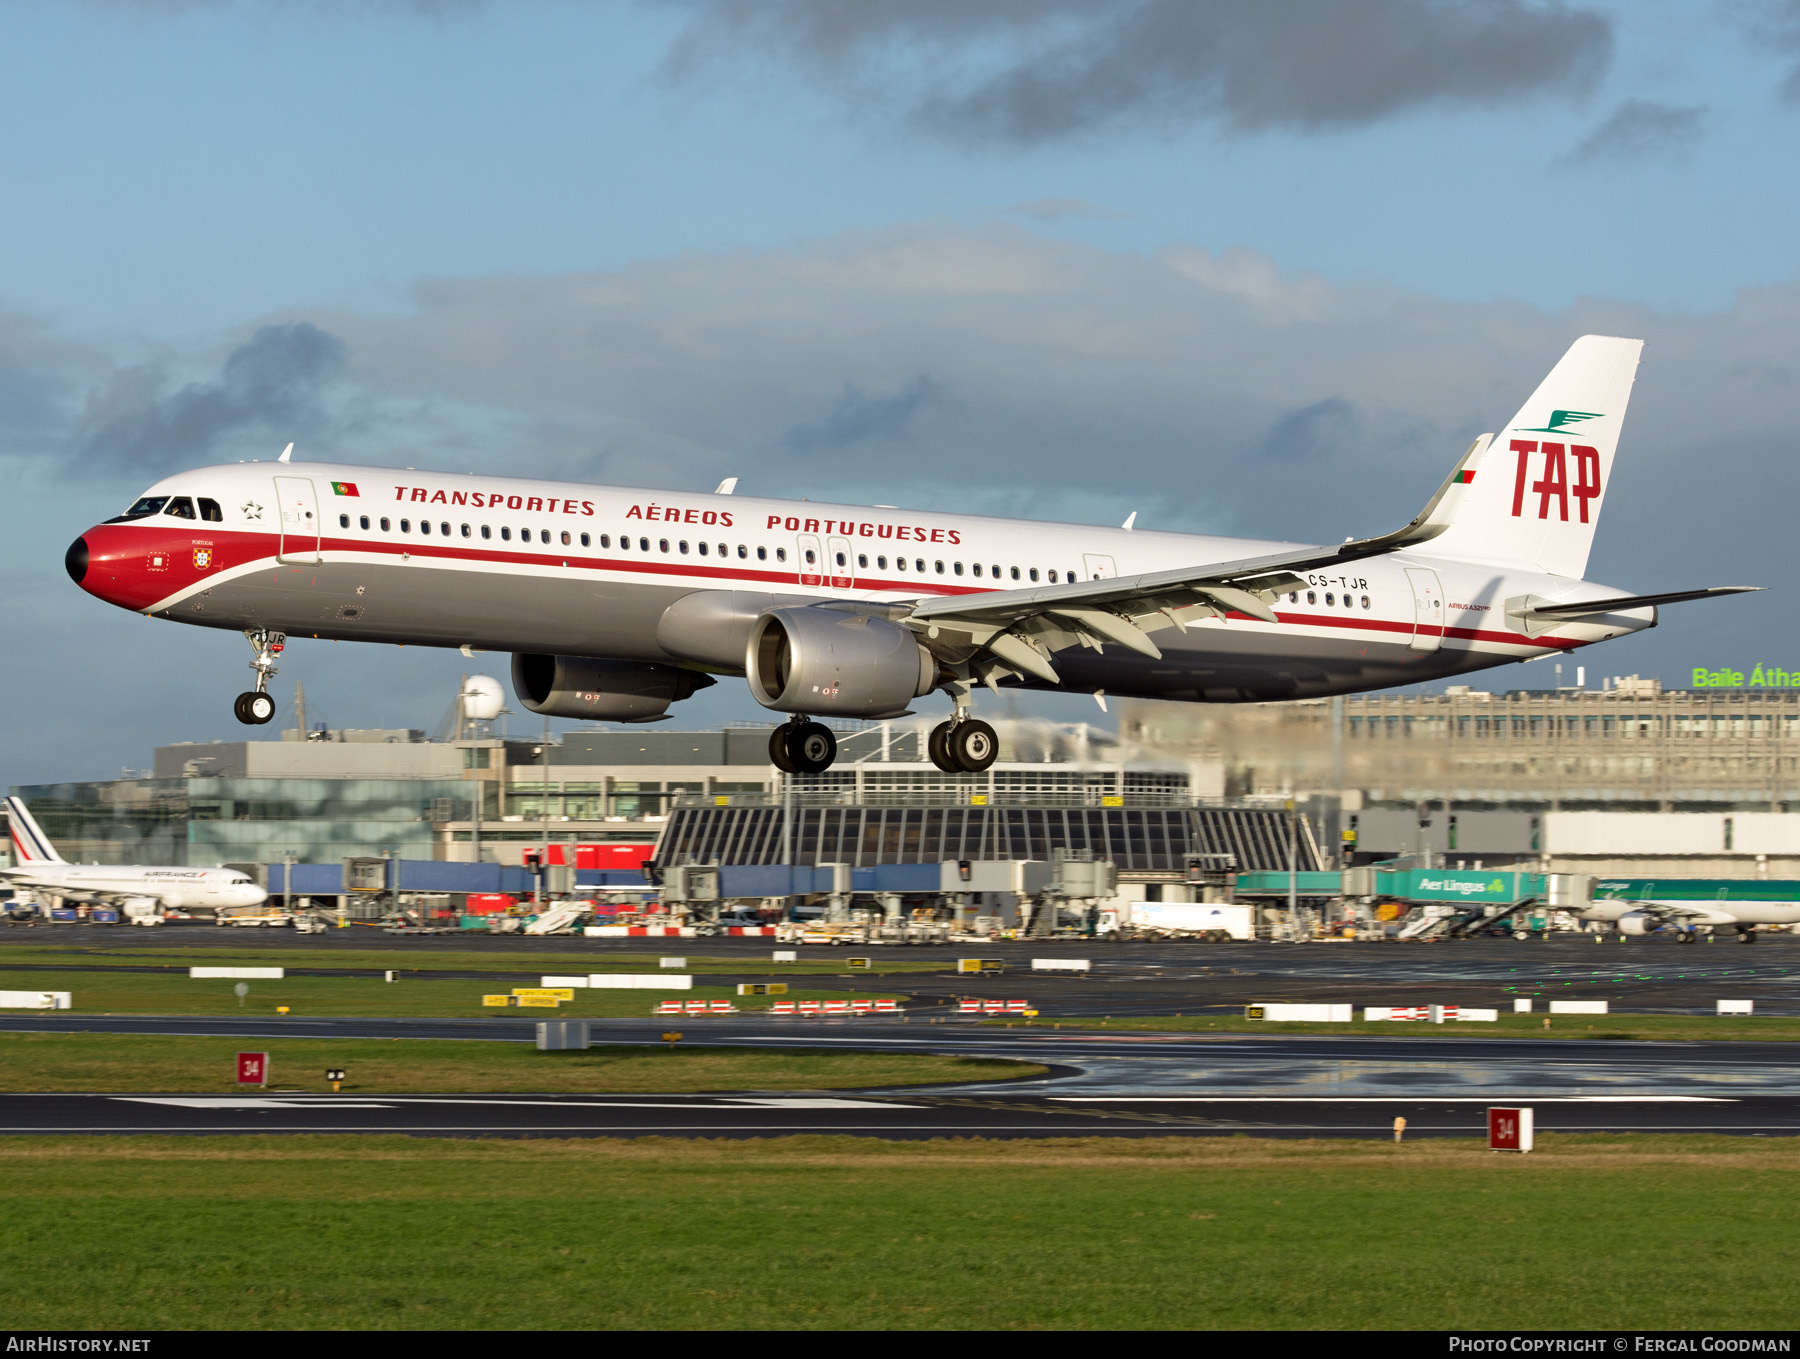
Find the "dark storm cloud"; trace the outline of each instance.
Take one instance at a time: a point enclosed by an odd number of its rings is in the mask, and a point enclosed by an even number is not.
[[[1673,155],[1687,150],[1700,135],[1706,111],[1703,107],[1681,107],[1643,100],[1631,100],[1622,104],[1562,159],[1566,166],[1580,166],[1598,163],[1636,161]]]
[[[199,464],[219,455],[225,444],[252,436],[284,443],[318,431],[326,422],[323,399],[326,387],[343,371],[346,357],[344,342],[309,322],[265,326],[227,356],[217,381],[188,384],[164,396],[162,373],[144,366],[125,370],[90,398],[78,428],[76,458],[70,470],[86,473],[134,471],[152,475],[180,466]]]
[[[1518,0],[1089,0],[664,0],[695,12],[693,23],[671,53],[670,70],[678,76],[755,46],[842,89],[862,105],[891,104],[911,125],[942,137],[1020,147],[1141,124],[1167,129],[1210,122],[1238,132],[1278,128],[1318,130],[1362,125],[1427,105],[1493,105],[1589,92],[1610,60],[1611,23],[1594,9]]]
[[[1260,451],[1264,457],[1286,462],[1312,461],[1346,451],[1360,433],[1360,424],[1350,403],[1341,397],[1330,397],[1287,413],[1275,422],[1262,444]]]
[[[893,440],[905,437],[917,414],[924,408],[941,400],[940,388],[929,378],[920,374],[889,395],[869,394],[849,384],[822,419],[796,426],[787,442],[796,452],[841,451],[852,446],[879,440]]]

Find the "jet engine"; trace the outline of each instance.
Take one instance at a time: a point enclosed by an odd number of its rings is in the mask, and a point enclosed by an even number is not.
[[[534,713],[566,718],[629,722],[655,721],[664,715],[669,705],[715,683],[711,676],[674,667],[642,662],[518,653],[513,656],[512,673],[514,690],[524,706]]]
[[[1653,932],[1661,927],[1661,921],[1650,912],[1635,910],[1621,914],[1616,923],[1618,929],[1622,934],[1642,936]]]
[[[792,606],[761,613],[751,631],[745,665],[752,696],[765,707],[786,712],[868,718],[898,715],[912,698],[929,693],[937,682],[937,663],[910,630],[889,620],[815,606]]]

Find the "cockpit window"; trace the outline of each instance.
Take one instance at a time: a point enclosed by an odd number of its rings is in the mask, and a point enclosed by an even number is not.
[[[108,521],[110,523],[120,523],[145,518],[159,513],[168,500],[167,496],[150,496],[140,498],[123,514]]]
[[[192,520],[196,517],[193,503],[190,497],[180,496],[170,500],[164,511],[165,515]]]
[[[217,501],[209,498],[198,498],[197,502],[201,519],[208,522],[223,522],[223,514]]]

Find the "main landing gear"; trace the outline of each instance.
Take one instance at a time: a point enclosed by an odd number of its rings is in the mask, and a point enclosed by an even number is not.
[[[828,770],[836,758],[837,746],[834,734],[823,724],[797,714],[788,722],[774,729],[770,734],[769,751],[771,762],[784,773],[815,774]]]
[[[935,726],[929,734],[928,751],[930,760],[940,770],[947,773],[983,773],[994,764],[998,755],[997,735],[989,724],[969,716],[966,708],[959,708],[952,720]]]
[[[256,687],[239,695],[234,703],[234,713],[240,723],[248,725],[263,725],[272,720],[276,711],[275,700],[266,692],[269,678],[278,672],[274,661],[285,649],[285,633],[266,629],[251,629],[243,633],[254,651],[250,666],[256,673]]]

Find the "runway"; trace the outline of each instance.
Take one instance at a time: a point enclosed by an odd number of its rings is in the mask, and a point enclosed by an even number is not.
[[[1489,1104],[1530,1104],[1541,1131],[1707,1132],[1770,1136],[1800,1135],[1800,1043],[1674,1043],[1464,1038],[1279,1037],[1051,1031],[956,1022],[796,1021],[741,1018],[681,1022],[682,1043],[698,1046],[845,1048],[1020,1059],[1052,1068],[1046,1076],[1013,1081],[829,1094],[762,1092],[683,1096],[284,1094],[278,1088],[241,1095],[0,1095],[0,1133],[395,1133],[444,1136],[758,1137],[826,1133],[896,1138],[1223,1135],[1367,1137],[1389,1135],[1395,1117],[1407,1119],[1407,1136],[1477,1136]],[[47,1015],[0,1017],[0,1030],[20,1032],[122,1032],[230,1036],[251,1043],[279,1038],[533,1040],[535,1024],[517,1019],[256,1019]],[[661,1042],[662,1023],[633,1019],[590,1021],[596,1044],[646,1045]]]

